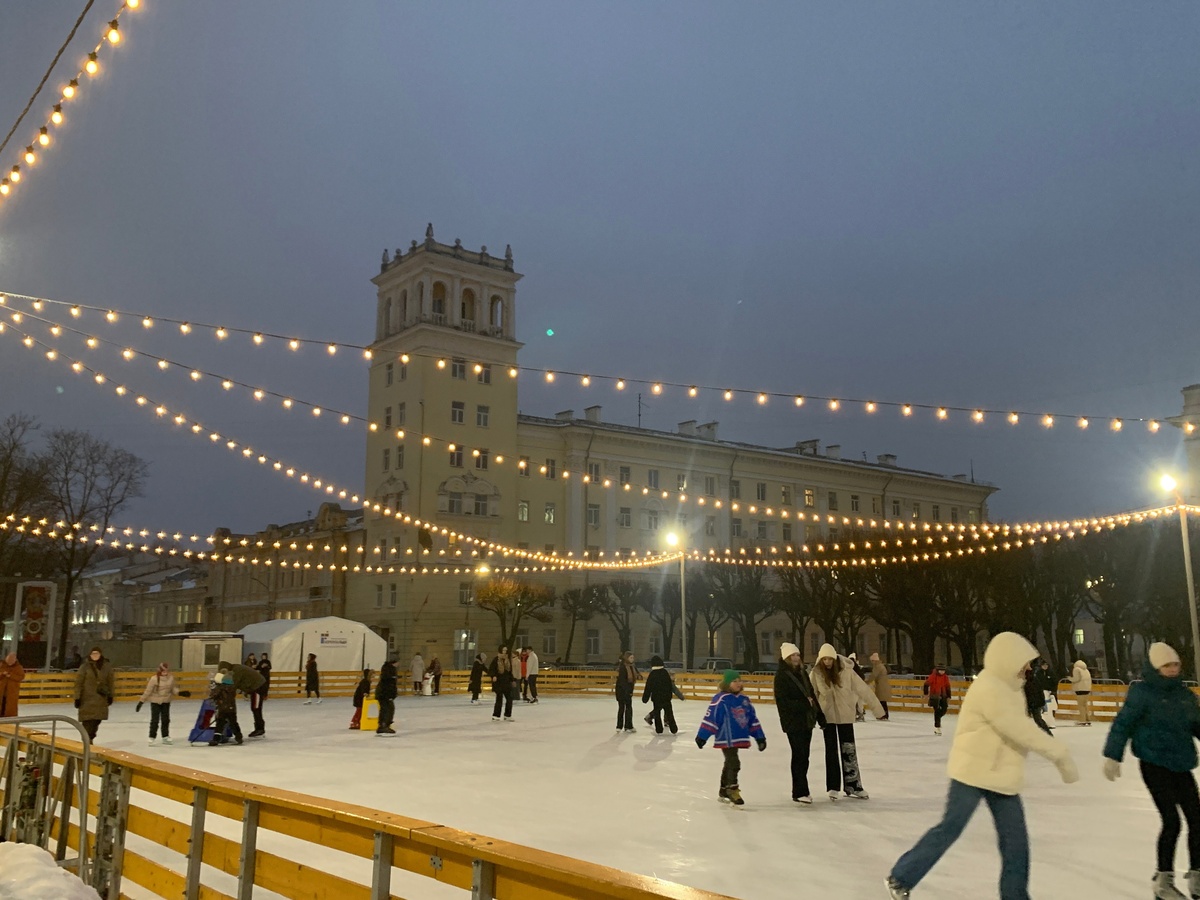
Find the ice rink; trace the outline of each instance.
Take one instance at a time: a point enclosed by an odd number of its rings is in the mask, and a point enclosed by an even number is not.
[[[132,703],[117,703],[98,734],[99,745],[246,780],[391,811],[750,900],[820,896],[835,898],[885,897],[883,881],[895,859],[939,818],[947,783],[943,769],[957,719],[946,718],[943,738],[934,736],[929,715],[896,713],[890,721],[856,726],[863,777],[870,801],[825,798],[822,738],[815,735],[810,780],[816,803],[807,808],[790,801],[789,751],[772,704],[758,707],[769,741],[766,752],[744,751],[740,783],[747,805],[737,809],[716,800],[721,755],[710,747],[699,751],[693,740],[706,704],[700,701],[675,702],[680,734],[657,736],[640,718],[650,708],[635,702],[636,734],[615,733],[615,700],[545,696],[539,705],[516,704],[513,723],[492,722],[490,702],[473,707],[463,695],[398,699],[395,737],[347,730],[352,708],[348,697],[307,706],[297,700],[272,698],[266,705],[267,735],[238,747],[190,746],[185,742],[199,706],[198,700],[178,700],[172,708],[174,746],[147,746],[148,708],[136,714]],[[1081,772],[1080,783],[1063,786],[1053,765],[1031,756],[1024,799],[1033,852],[1033,897],[1149,898],[1158,819],[1129,755],[1120,781],[1109,784],[1099,772],[1106,723],[1083,729],[1064,722],[1054,733],[1071,748]],[[997,897],[998,857],[990,816],[982,806],[965,835],[914,894],[922,900]],[[464,898],[467,894],[412,876],[395,881],[394,890],[410,898]],[[329,869],[366,881],[368,869],[330,858]],[[74,712],[62,705],[25,705],[22,714]],[[246,702],[238,703],[243,731],[252,727]],[[1187,868],[1181,843],[1178,867]]]

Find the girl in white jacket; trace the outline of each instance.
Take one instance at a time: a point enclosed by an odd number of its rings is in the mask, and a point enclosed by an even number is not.
[[[169,735],[170,723],[170,705],[173,698],[180,693],[177,688],[174,675],[170,672],[168,664],[164,662],[158,666],[156,674],[150,677],[146,687],[136,707],[136,711],[140,712],[143,704],[148,701],[151,703],[151,716],[149,730],[149,745],[154,746],[157,742],[157,733],[161,723],[162,743],[169,745],[173,742]]]
[[[847,796],[865,800],[870,798],[863,788],[857,756],[854,732],[857,705],[869,707],[877,718],[884,718],[885,712],[874,693],[855,672],[853,664],[848,658],[839,656],[831,644],[823,644],[810,676],[816,697],[827,723],[823,726],[828,797],[832,801],[837,801],[843,787]]]
[[[908,900],[910,893],[960,836],[981,801],[986,802],[996,824],[1001,857],[1000,900],[1029,900],[1029,842],[1019,793],[1023,785],[1025,757],[1030,749],[1056,764],[1065,784],[1078,781],[1078,772],[1067,747],[1038,728],[1027,715],[1023,686],[1025,672],[1039,653],[1022,635],[1006,632],[995,635],[984,654],[984,666],[964,697],[948,762],[950,785],[943,820],[896,862],[886,882],[893,900]]]

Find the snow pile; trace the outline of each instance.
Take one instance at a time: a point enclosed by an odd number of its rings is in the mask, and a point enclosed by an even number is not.
[[[87,886],[74,875],[58,867],[49,852],[31,844],[5,842],[0,844],[0,900],[99,900],[99,896],[95,890]]]

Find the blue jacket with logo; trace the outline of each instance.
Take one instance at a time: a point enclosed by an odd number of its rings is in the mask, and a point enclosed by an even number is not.
[[[1181,677],[1166,678],[1147,662],[1142,682],[1131,684],[1124,704],[1113,723],[1102,755],[1119,762],[1123,759],[1126,742],[1132,741],[1132,754],[1139,759],[1175,772],[1187,772],[1197,767],[1196,737],[1200,737],[1200,703]]]
[[[714,748],[747,748],[751,746],[751,737],[756,741],[765,741],[765,734],[750,700],[741,693],[720,692],[714,696],[699,727],[697,738],[706,742],[709,737],[714,737]]]

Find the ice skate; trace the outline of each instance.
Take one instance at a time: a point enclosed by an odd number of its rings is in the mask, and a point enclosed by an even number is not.
[[[941,736],[942,734],[942,730],[940,727],[936,727],[935,726],[934,731],[935,736]]]
[[[1176,888],[1174,872],[1157,872],[1153,878],[1154,894],[1155,900],[1186,900],[1186,896]]]
[[[243,735],[237,734],[234,739],[237,745],[243,745],[244,741]]]
[[[305,699],[307,700],[303,701],[303,705],[311,705],[313,700],[309,699]]]
[[[812,796],[807,795],[800,797],[794,797],[793,800],[794,802],[805,805],[810,805],[813,803]]]
[[[911,896],[911,891],[903,887],[890,876],[886,880],[885,885],[889,891],[889,897],[893,900],[910,900]]]
[[[505,716],[503,721],[510,723],[514,721],[514,718],[511,716]]]
[[[832,802],[836,802],[840,796],[840,792],[836,790],[829,790],[828,793],[829,800]]]
[[[740,791],[737,785],[731,785],[727,787],[722,787],[719,792],[719,799],[723,802],[727,802],[733,805],[744,805],[744,801],[741,796]]]
[[[156,738],[150,737],[148,743],[149,746],[155,746],[158,742]]]
[[[319,698],[315,701],[317,704],[321,704],[322,703],[322,699],[320,698]]]
[[[848,796],[855,799],[865,800],[869,800],[869,794],[865,790],[859,789],[854,791],[848,792]]]
[[[627,733],[636,733],[636,729],[632,727],[628,727],[623,730]]]
[[[493,722],[499,722],[501,719],[501,717],[497,715],[493,715],[491,718]]]
[[[647,725],[651,724],[652,720],[653,713],[647,713],[643,718],[643,720]]]
[[[162,744],[167,745],[173,745],[173,739],[165,735],[162,739]]]
[[[1200,869],[1192,869],[1187,872],[1186,877],[1188,892],[1194,900],[1200,897]]]

